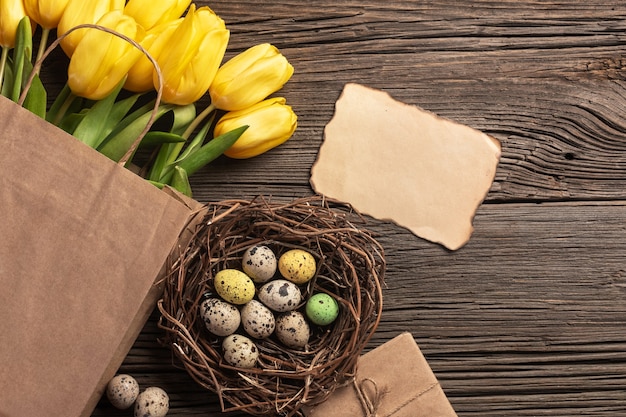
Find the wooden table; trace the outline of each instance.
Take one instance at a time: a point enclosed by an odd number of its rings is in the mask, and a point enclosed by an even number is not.
[[[203,202],[262,194],[288,199],[312,194],[308,178],[343,84],[353,81],[389,92],[393,97],[486,132],[501,141],[503,153],[492,188],[474,220],[475,231],[468,245],[453,253],[386,222],[372,221],[371,228],[380,233],[388,262],[383,320],[369,348],[374,348],[404,330],[413,334],[459,416],[626,416],[626,112],[626,3],[614,1],[483,0],[479,1],[288,1],[278,2],[236,1],[195,2],[199,5],[209,4],[227,23],[232,33],[228,57],[256,43],[269,42],[277,45],[295,67],[295,75],[282,92],[299,116],[299,129],[288,143],[258,158],[241,161],[220,159],[194,177],[195,198]],[[173,366],[169,352],[157,343],[156,313],[145,327],[120,370],[135,375],[141,384],[165,387],[171,398],[171,416],[220,415],[215,396],[198,388],[186,373]],[[94,416],[123,415],[102,400]]]

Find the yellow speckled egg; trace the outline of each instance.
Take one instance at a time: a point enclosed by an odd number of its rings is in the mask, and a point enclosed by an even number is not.
[[[284,278],[296,284],[303,284],[312,279],[316,272],[316,262],[314,257],[309,252],[299,249],[293,249],[286,252],[279,258],[278,267],[281,274]]]
[[[255,288],[254,283],[251,278],[241,271],[234,269],[225,269],[218,272],[214,278],[214,287],[218,295],[228,302],[233,304],[242,305],[247,303],[252,300],[255,294]]]

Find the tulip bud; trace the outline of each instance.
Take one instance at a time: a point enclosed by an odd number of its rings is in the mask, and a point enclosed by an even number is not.
[[[144,29],[149,30],[155,27],[180,18],[191,2],[191,0],[129,0],[124,9],[124,13],[134,18]]]
[[[155,71],[154,64],[143,54],[129,71],[124,88],[130,91],[140,93],[146,92],[155,88],[153,77]],[[140,45],[149,53],[152,58],[157,59],[162,50],[168,46],[173,34],[183,20],[182,18],[155,27],[147,32]]]
[[[141,56],[141,52],[130,43],[112,34],[96,29],[87,29],[81,41],[77,46],[70,60],[68,71],[68,85],[74,94],[93,100],[99,100],[109,95],[124,78],[128,71]],[[96,24],[109,28],[138,42],[142,40],[145,34],[143,28],[136,23],[132,17],[123,15],[121,11],[115,11],[105,14]]]
[[[176,42],[170,42],[159,54],[157,61],[161,69],[164,85],[162,99],[166,103],[182,105],[193,103],[202,97],[208,89],[223,58],[229,38],[229,32],[225,27],[223,20],[207,7],[197,9],[193,3],[183,20],[171,36]],[[153,78],[153,83],[157,85],[156,73]]]
[[[61,36],[74,27],[83,24],[95,24],[102,16],[111,11],[117,10],[119,11],[123,10],[125,1],[123,0],[69,0],[64,12],[59,22],[56,35]],[[71,57],[76,47],[86,32],[86,30],[76,30],[61,40],[61,46],[68,57]]]
[[[271,44],[260,44],[250,48],[229,60],[219,69],[209,90],[213,106],[228,111],[243,109],[252,106],[280,89],[290,79],[295,69],[280,52]]]
[[[31,19],[40,25],[45,29],[52,29],[57,27],[69,0],[24,0],[24,4],[26,12]]]
[[[7,48],[13,48],[15,45],[15,39],[18,26],[21,20],[27,15],[22,0],[0,0],[0,46]]]
[[[229,157],[237,159],[245,159],[259,155],[287,141],[293,134],[297,126],[297,117],[290,106],[286,105],[284,98],[278,97],[265,100],[245,109],[226,113],[217,123],[213,133],[215,137],[247,124],[248,128],[240,137],[224,154]]]

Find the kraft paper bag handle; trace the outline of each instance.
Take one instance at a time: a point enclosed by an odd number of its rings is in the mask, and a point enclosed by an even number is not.
[[[39,72],[44,61],[48,56],[60,43],[63,39],[76,30],[89,28],[103,31],[113,35],[129,43],[139,50],[147,57],[154,67],[157,75],[158,84],[157,93],[153,110],[149,119],[145,127],[132,144],[127,152],[118,162],[119,165],[124,166],[139,145],[141,141],[151,128],[155,120],[161,101],[163,86],[163,78],[161,70],[155,58],[151,56],[149,52],[134,40],[119,32],[103,26],[94,24],[82,24],[73,27],[56,39],[44,52],[39,60],[35,63],[17,103],[18,105],[23,106],[26,96],[35,77]]]

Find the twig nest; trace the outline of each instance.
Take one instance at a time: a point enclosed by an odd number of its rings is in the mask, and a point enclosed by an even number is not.
[[[358,357],[378,326],[382,310],[382,285],[385,269],[384,251],[371,232],[363,228],[365,221],[351,206],[317,196],[276,203],[260,197],[252,201],[232,200],[207,205],[197,228],[192,234],[190,241],[171,257],[162,300],[157,303],[161,314],[159,325],[165,332],[164,343],[169,345],[181,364],[198,384],[217,394],[223,411],[243,411],[252,415],[301,416],[302,405],[312,406],[325,400],[334,390],[354,377]],[[203,307],[207,300],[218,296],[241,312],[241,325],[231,334],[226,336],[208,329]],[[263,277],[249,271],[251,252],[258,252],[261,246],[271,266]],[[241,271],[251,282],[232,272],[238,278],[229,284],[223,280],[225,270]],[[273,263],[270,251],[279,262]]]

